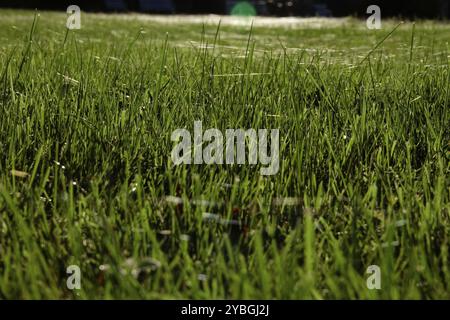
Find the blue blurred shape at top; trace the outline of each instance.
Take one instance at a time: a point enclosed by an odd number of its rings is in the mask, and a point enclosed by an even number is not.
[[[326,4],[317,4],[313,6],[316,16],[325,17],[330,17],[333,15]]]
[[[124,0],[106,0],[104,1],[106,9],[109,11],[123,11],[127,10],[127,6]]]
[[[139,0],[139,6],[140,10],[144,11],[163,12],[171,12],[175,11],[175,8],[171,0]]]
[[[229,15],[234,7],[241,2],[245,2],[250,3],[254,7],[258,14],[262,15],[267,14],[267,12],[266,1],[264,0],[226,0],[226,11]]]

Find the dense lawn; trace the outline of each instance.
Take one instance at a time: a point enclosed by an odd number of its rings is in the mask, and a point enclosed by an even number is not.
[[[234,298],[314,299],[333,298],[450,298],[449,248],[450,244],[450,99],[450,27],[449,23],[411,22],[384,21],[382,30],[366,30],[365,21],[348,19],[300,25],[277,26],[226,20],[204,24],[178,18],[164,24],[163,19],[129,15],[82,15],[82,30],[66,32],[66,13],[57,13],[1,10],[0,23],[0,298]],[[204,128],[280,129],[280,170],[276,176],[260,176],[259,165],[173,165],[169,156],[174,145],[170,136],[177,127],[192,130],[195,120],[202,120]],[[69,291],[66,286],[66,267],[77,264],[82,270],[81,290]],[[382,273],[382,290],[368,290],[366,268],[378,264]]]

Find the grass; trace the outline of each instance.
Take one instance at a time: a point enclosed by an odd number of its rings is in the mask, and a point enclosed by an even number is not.
[[[427,21],[397,25],[399,21],[383,21],[383,30],[366,30],[364,21],[349,19],[320,27],[277,27],[206,23],[202,24],[181,21],[167,24],[140,16],[82,14],[82,29],[68,32],[65,28],[66,14],[60,13],[0,10],[0,298],[39,299],[137,298],[154,299],[192,298],[197,299],[450,299],[449,248],[450,244],[449,165],[450,128],[449,113],[450,77],[449,24]],[[173,166],[170,161],[171,133],[178,128],[192,129],[195,120],[203,120],[203,128],[280,128],[280,172],[274,176],[260,176],[258,166],[203,165]],[[66,267],[77,264],[82,271],[81,290],[66,289]],[[368,290],[366,270],[371,264],[381,267],[382,290]]]

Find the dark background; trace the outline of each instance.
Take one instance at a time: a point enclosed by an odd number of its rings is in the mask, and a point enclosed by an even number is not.
[[[372,4],[380,5],[382,16],[391,16],[417,18],[449,18],[449,0],[247,0],[253,4],[260,15],[284,16],[346,16],[350,15],[365,16],[367,7]],[[15,8],[28,8],[44,10],[58,10],[65,11],[69,5],[76,4],[84,11],[104,11],[126,12],[130,11],[164,13],[198,14],[203,13],[229,14],[233,5],[243,0],[73,0],[69,1],[63,0],[46,1],[42,0],[0,0],[0,7]]]

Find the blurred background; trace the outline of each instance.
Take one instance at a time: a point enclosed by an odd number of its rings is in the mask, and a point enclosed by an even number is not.
[[[365,16],[367,7],[373,4],[380,6],[384,17],[390,16],[416,18],[433,18],[445,19],[450,17],[449,10],[449,0],[246,0],[122,0],[73,0],[69,1],[63,0],[54,1],[34,0],[0,0],[0,7],[9,8],[36,8],[42,10],[65,10],[70,4],[76,4],[84,11],[119,12],[138,12],[170,14],[174,13],[183,14],[219,14],[244,15],[295,16]]]

